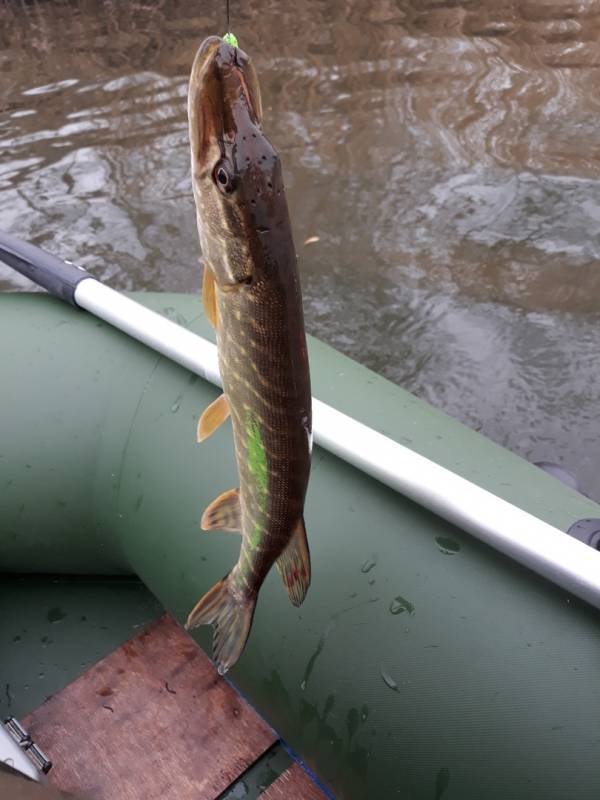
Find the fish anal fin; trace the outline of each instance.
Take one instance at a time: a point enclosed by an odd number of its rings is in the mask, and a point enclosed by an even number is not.
[[[235,488],[223,493],[212,501],[203,513],[201,521],[201,528],[206,531],[211,530],[220,530],[234,532],[241,532],[241,507],[240,502],[239,489]]]
[[[189,615],[185,625],[188,630],[201,625],[210,624],[214,626],[214,632],[212,653],[220,674],[224,674],[236,663],[244,648],[249,634],[256,605],[256,593],[252,596],[242,596],[233,588],[230,574],[212,587],[199,601]]]
[[[277,560],[276,564],[291,601],[295,606],[299,606],[303,601],[310,584],[311,574],[310,557],[304,522],[303,518],[300,518],[295,528],[289,543]]]
[[[202,290],[204,311],[213,328],[218,329],[218,319],[217,304],[215,280],[212,272],[209,266],[205,262],[203,276],[203,286]]]
[[[230,415],[230,406],[226,395],[222,394],[206,408],[200,417],[197,429],[197,441],[202,442],[212,434]]]

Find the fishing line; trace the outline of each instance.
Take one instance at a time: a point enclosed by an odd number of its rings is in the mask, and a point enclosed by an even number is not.
[[[223,37],[223,41],[232,46],[237,48],[238,44],[237,39],[234,34],[230,32],[230,0],[226,0],[227,31]]]

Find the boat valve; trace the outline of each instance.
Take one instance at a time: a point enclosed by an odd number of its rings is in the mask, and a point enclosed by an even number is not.
[[[574,523],[568,530],[568,534],[588,545],[595,549],[600,551],[600,518],[589,518],[587,519],[582,519]]]

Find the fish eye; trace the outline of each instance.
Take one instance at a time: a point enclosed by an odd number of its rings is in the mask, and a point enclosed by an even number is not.
[[[223,193],[228,194],[233,191],[235,182],[235,177],[223,162],[219,162],[215,168],[213,173],[213,177],[218,187]]]

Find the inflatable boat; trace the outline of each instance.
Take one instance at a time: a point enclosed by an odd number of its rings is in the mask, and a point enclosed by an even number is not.
[[[263,586],[247,650],[226,679],[320,785],[319,791],[341,800],[505,798],[591,800],[600,794],[600,552],[600,507],[580,493],[313,338],[309,342],[314,401],[315,446],[306,513],[313,568],[312,586],[302,607],[293,608],[274,573]],[[1,715],[22,721],[50,696],[60,694],[164,612],[181,623],[200,596],[230,569],[240,547],[236,536],[199,530],[201,510],[236,479],[231,432],[226,426],[200,446],[194,434],[200,413],[217,396],[219,379],[213,335],[197,296],[114,292],[76,266],[1,233],[0,258],[51,292],[0,294],[1,412],[0,419],[0,589]],[[41,748],[54,765],[72,753],[56,740],[68,727],[63,718]],[[232,797],[233,780],[193,797]],[[199,647],[210,653],[210,630],[192,633]],[[160,653],[173,650],[170,628]],[[86,714],[73,698],[68,708]]]

